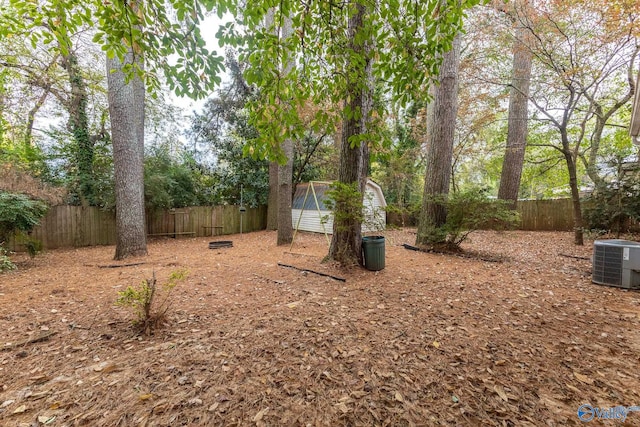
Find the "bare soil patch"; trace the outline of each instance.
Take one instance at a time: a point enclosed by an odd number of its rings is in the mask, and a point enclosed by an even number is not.
[[[386,267],[383,271],[345,270],[320,262],[328,250],[324,235],[300,234],[290,253],[288,247],[277,247],[275,232],[261,232],[223,237],[233,241],[233,247],[208,249],[211,238],[155,240],[149,244],[150,256],[125,262],[132,265],[112,269],[113,246],[50,251],[32,260],[18,255],[19,271],[0,275],[0,426],[54,426],[365,425],[547,426],[583,425],[576,413],[581,404],[605,407],[640,405],[640,293],[591,284],[590,276],[592,244],[575,248],[571,233],[485,232],[474,234],[464,248],[487,256],[486,260],[405,250],[402,243],[414,244],[415,235],[409,230],[386,232]],[[180,267],[189,270],[189,278],[177,287],[166,325],[151,336],[138,336],[131,325],[132,312],[113,305],[119,291],[155,273],[161,282]],[[280,263],[344,278],[346,282],[277,265]],[[640,413],[631,412],[623,425],[640,425]]]

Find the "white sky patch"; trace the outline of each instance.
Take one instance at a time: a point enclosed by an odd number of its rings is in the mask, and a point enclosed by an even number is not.
[[[224,56],[224,50],[220,48],[217,38],[215,36],[220,26],[230,21],[234,18],[228,14],[221,19],[214,13],[204,19],[200,25],[201,34],[206,43],[207,49],[215,55]],[[171,92],[170,100],[172,103],[182,109],[184,114],[190,115],[194,112],[201,112],[208,97],[212,96],[213,92],[204,98],[199,100],[195,100],[188,97],[178,96]],[[228,72],[224,71],[220,76],[223,83],[229,80]]]

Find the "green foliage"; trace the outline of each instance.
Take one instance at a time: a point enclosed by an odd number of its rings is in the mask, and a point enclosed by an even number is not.
[[[82,181],[79,177],[80,173],[77,166],[78,146],[77,142],[71,138],[65,129],[50,129],[49,136],[52,142],[48,146],[44,156],[48,166],[47,174],[42,178],[52,184],[66,188],[67,192],[65,199],[65,203],[73,205],[81,205],[83,192]],[[111,142],[108,135],[100,135],[93,143],[91,159],[92,164],[90,176],[85,176],[85,181],[91,189],[91,196],[89,199],[85,191],[85,201],[91,205],[112,210],[115,206],[115,199],[113,169],[113,160]]]
[[[20,167],[29,171],[33,176],[46,178],[49,172],[49,167],[46,162],[46,155],[37,145],[27,145],[20,142],[16,143],[8,138],[4,139],[0,138],[0,163],[19,165]]]
[[[129,286],[123,291],[118,292],[118,297],[115,305],[131,308],[134,312],[136,316],[135,324],[138,326],[147,334],[163,320],[166,313],[170,307],[171,300],[170,299],[172,292],[179,282],[184,281],[189,273],[185,270],[178,270],[171,273],[167,282],[158,286],[154,271],[152,275],[152,279],[144,279],[138,287]]]
[[[334,146],[325,135],[318,135],[310,131],[308,131],[301,140],[294,141],[294,150],[293,181],[294,185],[301,183],[317,180],[331,180],[337,178],[337,169],[339,165],[338,158],[339,154]]]
[[[368,84],[362,64],[371,63],[375,80],[384,84],[384,90],[394,102],[404,104],[418,97],[424,97],[433,75],[437,75],[443,52],[450,48],[454,35],[461,30],[465,10],[481,2],[477,0],[452,1],[428,0],[417,2],[383,1],[372,7],[370,2],[354,0],[338,6],[331,2],[256,2],[243,9],[237,22],[225,25],[218,33],[221,44],[234,46],[238,51],[241,61],[249,64],[244,73],[247,82],[258,88],[259,98],[249,104],[250,122],[260,135],[252,139],[246,152],[260,158],[266,157],[281,160],[280,142],[286,139],[299,139],[309,127],[316,133],[332,133],[338,119],[358,119],[362,112],[340,107],[354,85],[361,88]],[[364,21],[355,34],[350,34],[345,24],[357,11],[359,5],[366,8]],[[381,135],[372,123],[366,134],[355,135],[350,141],[352,145],[364,140],[370,143],[381,142]],[[308,104],[316,106],[309,126],[300,116],[302,107]],[[286,16],[291,20],[293,29],[291,37],[279,37]],[[377,111],[367,118],[370,123],[385,115],[382,109],[388,103],[379,103]],[[271,9],[274,14],[274,25],[264,26],[266,14]],[[297,63],[294,69],[287,66],[294,57]],[[252,29],[243,33],[243,27]]]
[[[629,220],[640,221],[640,170],[634,169],[625,171],[620,167],[618,171],[618,180],[596,189],[592,194],[586,197],[583,203],[583,214],[588,230],[602,230],[619,234],[627,231]]]
[[[445,242],[444,246],[451,250],[459,250],[460,246],[473,231],[484,229],[502,230],[515,228],[519,223],[519,216],[517,212],[510,209],[504,200],[490,199],[487,195],[486,190],[476,188],[453,193],[447,198],[443,196],[434,196],[434,201],[445,205],[447,209],[447,219],[445,225],[433,231],[434,235],[430,237],[431,241],[438,242]]]
[[[7,271],[15,270],[16,269],[16,265],[10,260],[9,255],[10,254],[0,243],[0,273]]]
[[[208,51],[198,25],[204,18],[205,12],[211,11],[215,3],[211,1],[206,2],[182,0],[147,0],[140,2],[113,1],[49,0],[37,3],[19,0],[11,0],[8,5],[5,1],[0,12],[0,34],[2,38],[18,35],[26,38],[34,48],[43,43],[48,49],[67,55],[72,45],[70,37],[87,28],[95,29],[93,40],[111,57],[117,56],[122,60],[126,52],[131,47],[136,54],[145,56],[145,71],[128,67],[124,73],[139,73],[144,76],[148,89],[157,89],[161,87],[159,77],[162,73],[166,78],[170,88],[177,94],[200,98],[213,89],[220,80],[219,74],[223,68],[223,58],[215,52]],[[235,3],[220,1],[220,10],[226,9],[225,3]]]
[[[42,251],[43,247],[42,243],[40,240],[29,237],[25,242],[24,244],[30,257],[33,258],[39,253]]]
[[[45,214],[47,210],[46,204],[37,200],[33,200],[22,194],[16,194],[0,191],[0,242],[6,241],[14,232],[27,232],[33,229]]]
[[[561,152],[555,148],[549,146],[549,142],[557,139],[554,130],[533,121],[529,129],[527,139],[528,143],[523,170],[520,189],[520,197],[534,199],[570,196],[570,189],[568,185],[569,176],[565,160]],[[579,177],[584,173],[584,167],[582,163],[576,164]]]
[[[172,154],[166,145],[150,149],[145,159],[144,172],[145,194],[145,203],[148,208],[177,208],[189,206],[196,206],[208,202],[209,180],[202,168],[193,158],[190,154],[184,151]]]
[[[244,155],[244,149],[248,139],[258,136],[256,131],[249,122],[245,104],[251,95],[249,90],[243,83],[238,80],[242,76],[237,75],[232,84],[225,90],[220,92],[217,97],[208,100],[202,114],[196,114],[192,124],[192,133],[201,141],[207,144],[215,158],[215,164],[210,171],[212,184],[210,188],[210,196],[212,204],[240,204],[241,188],[243,189],[243,203],[250,207],[254,207],[266,204],[268,192],[268,161]]]
[[[417,137],[412,133],[412,127],[416,120],[417,112],[415,103],[402,118],[397,118],[393,124],[393,129],[389,130],[389,143],[382,147],[377,147],[372,151],[371,174],[374,180],[380,184],[384,191],[388,209],[404,218],[410,214],[411,208],[421,200],[424,163],[420,154],[421,144]]]
[[[330,185],[330,189],[325,192],[327,198],[324,203],[329,210],[333,211],[334,219],[334,224],[338,231],[346,231],[353,222],[363,223],[365,219],[365,215],[363,201],[363,196],[359,189],[358,183],[343,183],[339,181],[335,181]]]

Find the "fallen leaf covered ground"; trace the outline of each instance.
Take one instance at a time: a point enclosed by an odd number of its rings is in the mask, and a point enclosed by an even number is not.
[[[345,270],[322,260],[328,250],[324,235],[299,234],[292,248],[275,246],[275,232],[261,232],[223,237],[233,241],[233,247],[209,249],[211,238],[155,240],[149,244],[149,256],[118,263],[112,261],[114,247],[53,250],[31,259],[17,254],[19,270],[0,275],[0,426],[207,426],[212,425],[411,426],[550,426],[583,425],[576,412],[583,403],[601,408],[640,405],[640,293],[590,283],[592,243],[576,248],[570,233],[488,232],[473,233],[464,250],[481,254],[480,258],[409,251],[400,245],[415,242],[415,231],[386,231],[386,269],[376,272],[359,269]],[[131,324],[134,317],[129,309],[113,305],[118,292],[156,274],[160,283],[178,269],[188,269],[189,277],[175,288],[165,324],[148,336],[138,334]],[[344,278],[346,282],[277,265],[280,263]],[[630,412],[622,425],[640,425],[640,412]]]

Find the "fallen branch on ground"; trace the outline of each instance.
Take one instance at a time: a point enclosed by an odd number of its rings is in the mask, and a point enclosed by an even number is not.
[[[576,256],[560,253],[557,255],[569,258],[577,259],[582,260],[591,260],[591,258],[586,257]]]
[[[308,269],[296,267],[294,266],[281,263],[276,264],[280,266],[294,269],[299,271],[312,273],[318,275],[325,277],[328,277],[335,280],[343,282],[346,282],[346,279],[328,274]]]
[[[414,246],[405,243],[401,245],[406,249],[416,251],[425,252],[429,252],[429,251],[422,249],[418,247]]]
[[[114,268],[127,267],[141,265],[146,263],[144,262],[136,262],[138,263],[119,264],[99,265],[96,267],[101,268]]]
[[[3,347],[2,346],[2,350],[8,350],[24,346],[25,345],[40,342],[47,340],[52,336],[58,333],[55,331],[44,331],[39,334],[15,343],[12,343]]]

